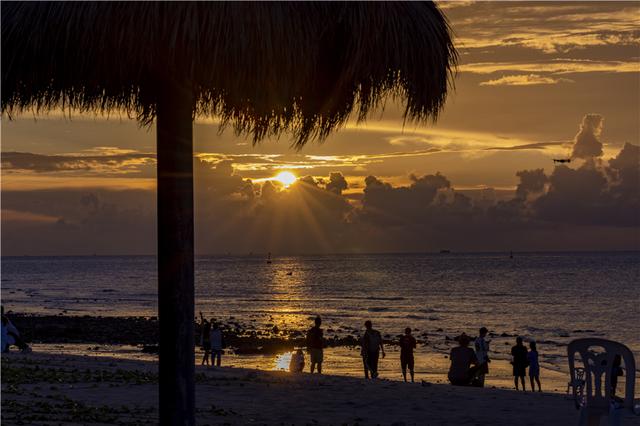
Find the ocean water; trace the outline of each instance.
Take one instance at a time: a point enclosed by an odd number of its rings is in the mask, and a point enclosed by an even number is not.
[[[492,347],[497,358],[506,357],[516,335],[537,341],[544,364],[564,370],[565,343],[576,337],[596,336],[617,340],[628,345],[640,360],[640,252],[580,253],[516,253],[512,259],[506,254],[412,254],[305,256],[273,257],[269,264],[264,257],[198,257],[196,264],[196,312],[201,311],[208,317],[223,319],[234,318],[257,328],[306,329],[315,315],[322,315],[327,335],[357,335],[367,318],[385,335],[396,336],[407,326],[417,329],[415,334],[429,340],[431,350],[447,352],[450,344],[447,340],[463,331],[474,336],[481,325],[493,332]],[[2,304],[16,312],[79,315],[157,315],[156,257],[134,256],[111,257],[91,256],[87,257],[2,257]]]

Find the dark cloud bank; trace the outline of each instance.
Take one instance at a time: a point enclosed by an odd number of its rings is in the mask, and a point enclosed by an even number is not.
[[[411,176],[412,184],[406,187],[395,187],[374,176],[367,177],[363,194],[349,194],[347,182],[339,172],[323,179],[304,177],[286,191],[269,181],[259,184],[237,175],[229,161],[214,165],[196,159],[196,249],[201,254],[231,253],[235,254],[260,253],[418,252],[446,249],[457,251],[580,250],[640,249],[640,146],[628,144],[613,158],[603,161],[599,136],[603,119],[598,116],[586,116],[576,139],[571,166],[557,166],[548,174],[542,169],[517,171],[520,182],[512,199],[496,201],[493,190],[478,191],[470,196],[460,193],[446,177],[438,173],[422,176]],[[155,192],[140,190],[69,190],[3,191],[2,250],[3,255],[41,254],[149,254],[155,252]]]
[[[101,170],[105,176],[105,170],[117,168],[119,173],[130,171],[138,172],[141,166],[146,166],[155,167],[155,154],[133,153],[135,152],[106,155],[44,155],[22,152],[3,152],[1,161],[2,169],[6,171],[23,170],[39,173],[72,171],[76,172]]]

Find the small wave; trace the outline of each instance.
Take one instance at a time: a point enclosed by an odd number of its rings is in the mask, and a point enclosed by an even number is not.
[[[359,300],[366,300],[387,301],[399,301],[406,300],[406,298],[404,297],[387,297],[369,296],[365,297],[353,296],[340,296],[340,299]]]
[[[357,316],[354,314],[346,314],[332,313],[329,315],[327,315],[331,317],[348,318],[352,318]]]
[[[410,314],[411,315],[406,315],[405,318],[409,319],[413,319],[422,320],[427,319],[426,317],[418,315],[414,315]]]
[[[382,312],[390,310],[388,309],[390,308],[378,307],[372,307],[367,309],[370,312]]]

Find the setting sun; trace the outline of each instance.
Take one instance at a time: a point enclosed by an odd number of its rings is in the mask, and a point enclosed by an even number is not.
[[[292,173],[287,171],[283,171],[273,178],[273,180],[279,181],[281,183],[286,187],[288,187],[292,184],[297,180],[296,176]]]

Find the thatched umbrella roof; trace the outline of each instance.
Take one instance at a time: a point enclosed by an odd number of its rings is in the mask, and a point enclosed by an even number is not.
[[[10,2],[2,1],[2,111],[10,114],[26,109],[44,110],[56,107],[102,112],[124,110],[144,124],[150,124],[155,117],[157,99],[167,77],[191,83],[196,100],[194,114],[221,117],[223,123],[232,125],[240,133],[252,133],[254,141],[289,130],[293,132],[298,147],[313,138],[323,138],[346,121],[352,110],[361,120],[388,95],[396,95],[405,101],[407,119],[435,119],[451,86],[451,72],[457,60],[446,19],[433,3],[399,2],[348,3],[338,2],[231,2]]]

